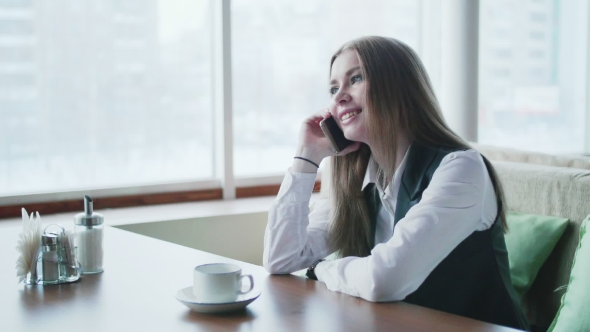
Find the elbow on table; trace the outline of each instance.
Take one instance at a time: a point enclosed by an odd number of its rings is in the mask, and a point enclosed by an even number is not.
[[[403,292],[396,291],[395,289],[392,289],[390,284],[386,285],[381,285],[373,283],[371,287],[365,292],[360,294],[360,297],[370,302],[387,302],[400,301],[404,299],[408,295]]]
[[[263,265],[266,270],[269,274],[283,274],[282,271],[273,265],[268,263],[269,262],[265,262]]]
[[[400,296],[396,294],[393,294],[389,292],[372,292],[367,294],[364,296],[360,296],[364,299],[370,302],[391,302],[404,300],[405,296]]]
[[[292,272],[288,270],[286,264],[281,264],[281,262],[271,261],[267,259],[263,260],[263,265],[267,272],[271,274],[288,274]]]

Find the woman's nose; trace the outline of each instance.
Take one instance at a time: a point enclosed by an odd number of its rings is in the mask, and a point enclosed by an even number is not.
[[[348,102],[350,102],[351,98],[350,94],[348,93],[343,89],[339,91],[338,92],[334,97],[334,99],[335,103],[339,105],[344,104]]]

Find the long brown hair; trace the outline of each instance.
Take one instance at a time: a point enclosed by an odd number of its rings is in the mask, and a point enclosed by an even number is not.
[[[367,84],[365,108],[364,107],[366,132],[373,151],[363,143],[358,151],[342,156],[332,156],[332,194],[334,198],[334,212],[332,226],[330,230],[329,241],[340,257],[353,256],[361,257],[369,256],[373,242],[369,214],[361,187],[371,154],[376,164],[379,183],[384,189],[395,173],[398,137],[396,133],[401,132],[405,134],[409,142],[419,142],[424,144],[462,149],[471,149],[469,145],[449,128],[443,117],[428,76],[417,54],[407,44],[392,38],[371,36],[357,39],[343,45],[331,58],[330,71],[335,60],[343,51],[351,49],[357,53],[361,64],[361,70]],[[503,189],[497,175],[490,162],[482,156],[494,188],[498,207],[498,215],[505,230],[506,226]]]

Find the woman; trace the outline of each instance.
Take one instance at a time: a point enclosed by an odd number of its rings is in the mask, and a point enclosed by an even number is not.
[[[301,128],[297,152],[270,212],[265,237],[264,266],[272,274],[290,273],[308,267],[308,277],[321,281],[330,289],[373,301],[404,301],[492,323],[524,329],[528,327],[512,288],[503,233],[506,228],[502,189],[491,164],[448,128],[442,116],[428,77],[418,57],[410,47],[392,38],[366,37],[348,42],[332,57],[330,71],[330,108],[305,120]],[[331,155],[332,187],[331,198],[317,201],[311,214],[308,207],[319,163]],[[319,121],[333,116],[347,139],[355,142],[337,155],[333,153],[319,126]],[[339,258],[331,261],[321,260],[336,251]]]

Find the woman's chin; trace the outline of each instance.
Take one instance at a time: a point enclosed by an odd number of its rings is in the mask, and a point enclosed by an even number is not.
[[[344,131],[344,137],[349,140],[355,142],[365,142],[366,140],[363,135],[359,135],[358,133],[354,132],[352,133]]]

